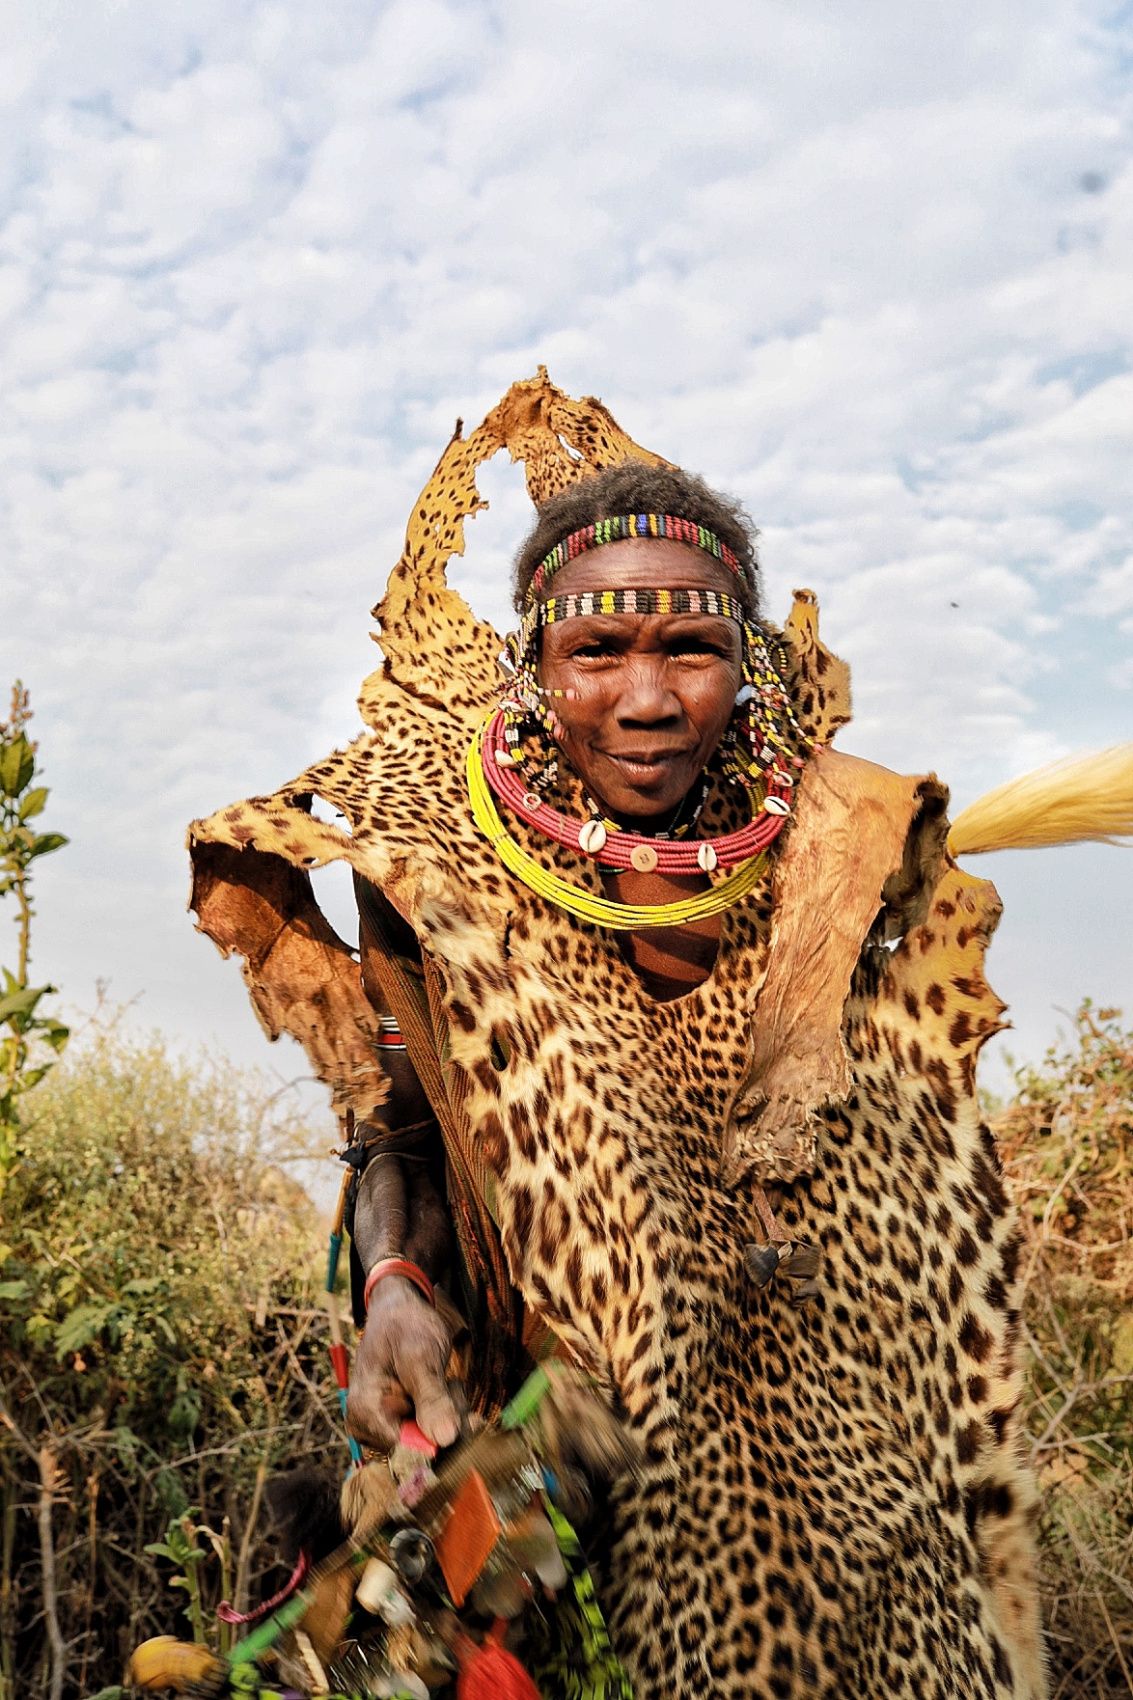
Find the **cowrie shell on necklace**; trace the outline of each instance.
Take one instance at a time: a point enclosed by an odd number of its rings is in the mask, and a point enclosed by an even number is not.
[[[763,811],[776,816],[785,817],[790,813],[790,806],[785,800],[769,794],[764,800],[762,805]]]
[[[697,857],[698,867],[705,872],[710,872],[716,869],[718,865],[718,859],[717,854],[710,843],[704,842],[698,848]]]
[[[579,847],[588,854],[595,855],[606,845],[608,834],[600,820],[590,819],[579,829]]]
[[[502,768],[510,768],[518,765],[522,757],[504,748],[497,748],[494,753],[494,758],[497,765]]]

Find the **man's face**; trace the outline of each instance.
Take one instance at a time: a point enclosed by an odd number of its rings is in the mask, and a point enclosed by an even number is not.
[[[545,689],[572,690],[574,699],[554,698],[551,704],[563,726],[562,751],[592,794],[615,818],[654,823],[677,810],[718,744],[732,713],[741,678],[741,634],[734,620],[701,614],[578,616],[543,628],[539,676]],[[737,595],[736,579],[730,570],[693,548],[670,540],[633,538],[582,555],[557,571],[550,588],[553,596],[632,588],[709,589]]]

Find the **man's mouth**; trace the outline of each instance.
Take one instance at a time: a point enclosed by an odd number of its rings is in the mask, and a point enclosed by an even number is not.
[[[667,750],[649,750],[622,752],[602,751],[607,760],[614,764],[629,779],[640,783],[655,780],[683,758],[687,752],[677,749]]]

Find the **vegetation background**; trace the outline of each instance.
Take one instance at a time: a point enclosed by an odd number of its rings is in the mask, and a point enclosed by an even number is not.
[[[67,842],[36,827],[47,802],[28,728],[28,703],[18,688],[0,734],[0,895],[13,898],[17,950],[0,999],[0,1664],[0,1700],[69,1700],[118,1683],[129,1651],[149,1635],[172,1632],[223,1647],[228,1630],[215,1616],[222,1597],[243,1609],[283,1580],[260,1512],[267,1475],[302,1458],[345,1456],[320,1304],[326,1227],[287,1169],[317,1142],[266,1083],[218,1062],[185,1063],[162,1042],[124,1038],[111,1017],[96,1014],[74,1040],[49,1010],[53,988],[30,984],[31,878],[36,860]],[[1028,1426],[1042,1493],[1042,1582],[1055,1700],[1098,1700],[1133,1694],[1133,1035],[1115,1010],[1079,1009],[1071,1043],[1016,1074],[1014,1095],[993,1117],[1028,1239],[1023,1325],[1029,1364]]]

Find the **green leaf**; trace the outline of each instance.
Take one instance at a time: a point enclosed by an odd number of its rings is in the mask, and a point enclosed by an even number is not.
[[[1133,1374],[1133,1316],[1128,1315],[1118,1320],[1113,1331],[1113,1370],[1120,1376]]]
[[[55,1333],[56,1355],[61,1358],[82,1348],[96,1339],[113,1317],[117,1308],[114,1302],[82,1305],[70,1312],[58,1326]]]
[[[28,792],[20,804],[18,813],[20,822],[24,822],[43,812],[49,793],[48,787],[38,787]]]
[[[28,860],[52,852],[66,845],[69,841],[65,835],[58,833],[48,833],[36,836],[28,853]]]
[[[22,1279],[14,1279],[10,1280],[0,1281],[0,1299],[15,1299],[24,1297],[29,1290],[29,1283]]]
[[[64,1049],[70,1036],[70,1028],[63,1023],[50,1019],[36,1023],[37,1035],[57,1053]]]
[[[118,1424],[113,1431],[113,1440],[119,1461],[126,1470],[137,1473],[138,1468],[138,1455],[140,1444],[138,1436],[125,1424]]]
[[[168,1411],[166,1419],[168,1429],[175,1435],[188,1435],[194,1430],[199,1420],[201,1405],[199,1396],[193,1390],[186,1388],[175,1397]]]
[[[157,1493],[163,1507],[171,1517],[179,1518],[186,1514],[189,1508],[189,1502],[180,1478],[175,1471],[164,1467],[158,1473],[155,1483]]]
[[[6,1020],[13,1016],[30,1015],[43,995],[50,991],[54,991],[53,987],[45,986],[37,988],[24,987],[0,999],[0,1020]]]
[[[34,754],[29,741],[23,733],[0,747],[0,791],[11,797],[16,797],[25,789],[34,772]]]

